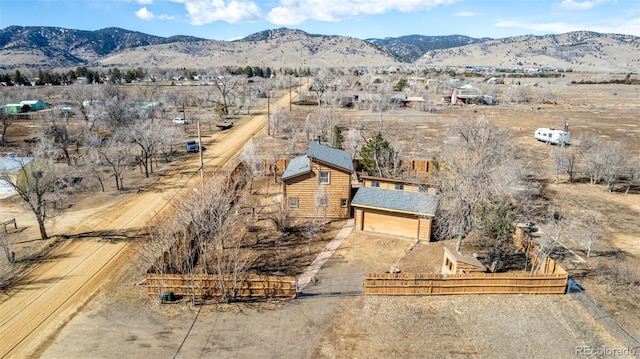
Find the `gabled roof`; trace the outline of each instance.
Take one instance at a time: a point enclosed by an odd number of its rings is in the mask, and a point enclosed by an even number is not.
[[[464,255],[457,252],[446,247],[444,247],[444,250],[454,259],[459,263],[463,263],[476,267],[480,269],[486,270],[486,268],[478,259],[473,256],[468,255]]]
[[[299,175],[310,172],[311,170],[311,163],[309,157],[305,156],[296,157],[292,159],[287,166],[282,176],[282,179],[285,179]]]
[[[354,171],[352,158],[350,153],[345,151],[334,148],[330,146],[324,145],[316,141],[312,141],[309,149],[307,155],[294,158],[288,164],[282,176],[283,180],[299,175],[310,172],[311,170],[311,161],[316,160],[339,168],[351,173]]]
[[[395,212],[407,213],[419,215],[427,215],[434,216],[437,209],[438,203],[438,197],[425,193],[383,189],[372,187],[360,187],[352,201],[352,206],[357,207],[375,208]]]
[[[31,157],[13,157],[8,156],[4,157],[0,157],[0,174],[12,174],[16,173],[25,166],[30,163],[34,159]]]
[[[353,172],[354,170],[352,158],[350,153],[346,151],[334,148],[330,146],[322,144],[316,141],[312,141],[307,155],[309,158],[318,160],[325,163],[341,168],[349,172]]]

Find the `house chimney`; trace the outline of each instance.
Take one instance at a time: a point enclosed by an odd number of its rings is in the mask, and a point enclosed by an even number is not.
[[[320,145],[321,143],[321,135],[317,135],[317,140]]]

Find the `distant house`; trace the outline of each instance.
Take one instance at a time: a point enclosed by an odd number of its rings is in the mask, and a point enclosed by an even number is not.
[[[9,114],[15,114],[22,113],[23,111],[23,105],[19,104],[7,104],[3,106],[3,109],[4,113]]]
[[[355,229],[360,230],[392,235],[408,237],[420,240],[430,241],[432,229],[432,222],[438,206],[438,198],[429,192],[428,188],[418,186],[407,181],[370,177],[364,176],[364,187],[359,188],[354,197],[351,204],[355,211]]]
[[[138,110],[136,116],[141,119],[147,118],[153,115],[153,111],[157,110],[162,107],[162,103],[154,101],[140,102],[134,102],[129,102],[130,108]]]
[[[311,217],[320,215],[330,218],[350,218],[351,177],[354,172],[352,157],[350,153],[320,143],[313,140],[306,155],[291,159],[282,176],[284,196],[284,205],[288,207],[290,215],[294,217]]]
[[[492,97],[490,100],[485,96],[483,94],[480,89],[474,87],[470,85],[465,85],[461,87],[453,89],[451,95],[451,104],[461,103],[466,104],[483,104],[488,100],[492,102]]]
[[[14,186],[19,184],[24,181],[24,177],[25,173],[23,169],[33,164],[33,158],[29,157],[22,157],[6,156],[4,157],[0,157],[0,196],[12,195],[15,194],[15,190]]]
[[[25,105],[29,106],[31,112],[32,111],[38,111],[46,109],[49,105],[47,103],[40,100],[25,100],[20,102],[21,107]]]

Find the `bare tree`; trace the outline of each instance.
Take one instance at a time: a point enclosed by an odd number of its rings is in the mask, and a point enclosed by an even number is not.
[[[347,133],[343,146],[346,150],[350,152],[352,156],[352,158],[356,158],[358,151],[364,142],[365,138],[363,133],[363,129],[360,125],[359,127],[350,127]]]
[[[614,191],[615,185],[621,177],[627,164],[629,149],[623,142],[605,141],[599,139],[594,141],[594,145],[589,148],[584,154],[585,166],[585,171],[589,176],[592,184],[601,182],[606,185],[609,191]]]
[[[124,179],[132,164],[132,153],[131,146],[125,141],[120,141],[116,138],[111,138],[103,146],[95,148],[102,161],[107,167],[109,167],[115,180],[116,185],[116,189],[120,191],[124,190]]]
[[[462,239],[474,229],[474,223],[483,222],[483,213],[480,209],[489,206],[496,198],[503,202],[505,198],[514,199],[522,180],[521,168],[514,156],[514,146],[511,140],[513,134],[508,130],[497,126],[491,122],[481,118],[476,120],[470,119],[455,120],[450,129],[452,136],[443,149],[435,177],[440,198],[435,224],[435,234],[441,238],[457,238],[457,251],[460,250]]]
[[[155,119],[149,119],[142,121],[137,121],[126,127],[126,137],[131,143],[135,144],[139,151],[135,157],[144,170],[145,177],[149,177],[150,173],[153,173],[153,157],[157,154],[164,143],[166,143],[168,138],[166,129],[168,128],[161,120]]]
[[[127,125],[134,116],[134,114],[131,110],[129,96],[125,89],[121,86],[112,84],[103,85],[102,100],[102,104],[103,108],[101,121],[103,121],[108,128],[114,131]]]
[[[626,183],[626,187],[625,194],[628,194],[632,186],[640,184],[640,155],[633,155],[628,158],[627,165],[623,172]]]
[[[33,151],[36,156],[32,158],[18,157],[13,158],[18,168],[17,177],[10,173],[6,172],[0,173],[0,178],[10,185],[35,215],[39,228],[41,239],[45,240],[49,238],[47,233],[45,224],[47,219],[53,216],[53,211],[47,211],[47,204],[53,203],[61,197],[60,189],[69,185],[65,183],[65,175],[55,165],[53,161],[43,156],[47,151],[40,146]]]
[[[234,104],[237,96],[236,89],[239,82],[237,77],[226,74],[224,75],[218,75],[214,82],[215,87],[217,88],[220,93],[221,100],[222,102],[224,115],[229,115],[229,107]]]
[[[6,147],[7,143],[7,131],[9,127],[13,124],[15,117],[11,115],[1,112],[0,115],[0,126],[2,126],[1,139],[0,144],[1,142],[2,147]]]
[[[564,246],[571,238],[577,228],[581,227],[582,222],[579,217],[572,213],[568,213],[561,208],[554,206],[548,206],[546,212],[541,219],[541,223],[539,226],[539,232],[541,236],[538,240],[539,251],[535,255],[533,263],[536,263],[531,269],[531,273],[536,273],[540,271],[546,263],[551,254],[560,246]]]
[[[189,195],[179,198],[174,203],[176,228],[182,232],[188,232],[188,237],[193,243],[198,252],[199,267],[203,274],[213,273],[218,275],[218,285],[224,301],[232,301],[237,297],[241,281],[246,272],[250,257],[247,251],[243,250],[243,242],[244,234],[248,225],[241,209],[246,199],[244,192],[235,180],[229,176],[220,175],[204,184],[202,191],[194,191]],[[196,266],[190,266],[189,270],[193,271]]]
[[[282,107],[277,107],[271,111],[271,118],[269,122],[270,130],[271,135],[273,136],[277,134],[281,131],[283,125],[288,121],[289,113],[288,111],[284,111]]]

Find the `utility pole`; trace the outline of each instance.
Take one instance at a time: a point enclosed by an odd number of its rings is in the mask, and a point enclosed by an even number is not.
[[[291,73],[289,76],[289,110],[291,113],[292,109],[292,86],[291,81],[292,83]]]
[[[268,136],[272,135],[271,134],[270,127],[270,93],[269,89],[265,90],[267,91],[267,122]]]
[[[200,120],[198,117],[197,122],[198,139],[199,153],[200,163],[201,185],[201,191],[203,197],[204,195],[204,171],[203,154],[203,150],[201,132]]]

